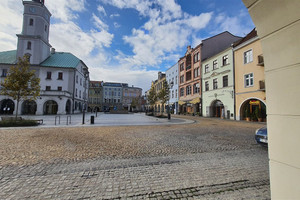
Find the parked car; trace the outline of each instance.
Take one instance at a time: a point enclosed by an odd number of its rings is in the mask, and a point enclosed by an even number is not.
[[[256,130],[255,135],[255,139],[258,144],[267,145],[268,143],[267,128],[267,126],[265,126],[261,128]]]

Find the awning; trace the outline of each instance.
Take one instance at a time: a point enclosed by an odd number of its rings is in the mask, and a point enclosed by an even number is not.
[[[189,102],[189,103],[194,104],[200,103],[200,98],[194,98],[194,99]]]
[[[179,99],[178,103],[179,105],[183,105],[187,103],[183,101],[181,101]]]

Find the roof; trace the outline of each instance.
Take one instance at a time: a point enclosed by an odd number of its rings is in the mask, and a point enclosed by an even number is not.
[[[233,47],[234,46],[235,47],[251,39],[255,37],[257,37],[257,32],[255,27],[253,30],[244,37],[238,41],[234,43]]]
[[[8,51],[0,52],[0,64],[15,64],[17,63],[16,56],[17,50],[11,50],[13,51]]]
[[[80,61],[80,59],[73,55],[74,54],[63,52],[57,52],[53,54],[52,54],[44,61],[40,64],[40,66],[45,67],[53,67],[72,68],[76,68],[78,65]],[[17,62],[16,56],[17,52],[17,50],[11,50],[13,51],[8,51],[0,52],[0,64],[16,64]]]
[[[71,68],[76,68],[78,65],[80,61],[80,59],[73,55],[73,54],[65,52],[54,52],[56,53],[50,54],[50,55],[47,59],[40,64],[40,66],[47,67],[54,67]]]
[[[202,41],[201,57],[202,61],[215,55],[223,51],[229,47],[235,42],[241,39],[241,37],[233,35],[230,32],[226,31],[212,37],[206,39]]]

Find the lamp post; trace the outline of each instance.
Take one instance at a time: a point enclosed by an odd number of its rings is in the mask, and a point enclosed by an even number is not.
[[[86,101],[86,91],[87,83],[86,83],[89,73],[87,69],[88,68],[83,68],[84,78],[85,82],[84,83],[84,97],[83,102],[84,100],[83,105],[83,111],[82,109],[83,113],[82,111],[83,115],[82,120],[82,124],[85,124],[85,117]]]
[[[174,88],[173,87],[173,83],[174,85],[173,81],[171,82],[170,83],[169,95],[168,102],[168,120],[172,119],[171,118],[170,109],[170,97],[171,96],[170,92],[171,94],[170,89]]]

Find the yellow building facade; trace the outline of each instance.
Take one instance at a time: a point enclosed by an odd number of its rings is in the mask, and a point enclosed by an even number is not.
[[[264,65],[262,49],[260,40],[255,29],[253,29],[248,35],[238,42],[234,44],[235,71],[235,106],[236,120],[259,121],[266,121],[266,95],[265,86]]]

